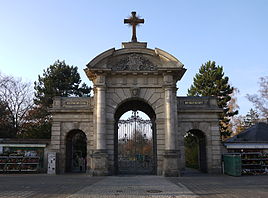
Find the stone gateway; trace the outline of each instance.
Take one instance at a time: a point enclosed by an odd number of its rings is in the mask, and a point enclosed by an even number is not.
[[[147,43],[137,41],[133,38],[131,42],[122,43],[122,48],[117,50],[113,48],[106,51],[97,56],[87,64],[85,71],[89,79],[94,83],[94,97],[55,97],[51,111],[53,117],[51,147],[51,151],[56,152],[58,159],[58,165],[57,169],[59,173],[70,172],[86,172],[93,175],[136,174],[151,174],[169,176],[179,176],[185,167],[184,137],[189,131],[199,139],[199,161],[201,170],[210,173],[219,173],[221,169],[221,142],[218,122],[219,114],[223,111],[218,108],[216,99],[212,97],[176,97],[177,82],[181,80],[186,70],[181,62],[170,54],[158,48],[152,49],[147,48]],[[133,111],[132,117],[123,121],[121,117],[127,111]],[[140,111],[144,113],[150,118],[146,120],[136,114]]]

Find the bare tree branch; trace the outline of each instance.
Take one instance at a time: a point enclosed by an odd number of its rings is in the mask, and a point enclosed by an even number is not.
[[[25,117],[27,112],[33,107],[33,91],[31,84],[28,82],[23,82],[20,78],[16,78],[8,76],[6,76],[0,73],[0,100],[5,103],[7,104],[7,108],[10,112],[12,114],[13,120],[13,125],[17,130],[18,133],[21,126],[22,126],[25,121]]]
[[[261,77],[260,79],[259,86],[260,84],[260,89],[258,90],[259,94],[260,95],[254,94],[253,95],[247,94],[246,96],[248,100],[252,102],[255,107],[261,114],[263,116],[266,118],[268,118],[268,76],[264,76],[266,77]]]

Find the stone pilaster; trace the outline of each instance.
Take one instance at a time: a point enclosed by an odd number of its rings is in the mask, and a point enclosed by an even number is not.
[[[60,143],[61,128],[61,124],[62,123],[58,122],[53,121],[52,123],[51,134],[51,150],[55,152],[60,152],[60,147],[61,141]]]
[[[89,171],[90,174],[96,176],[108,175],[108,158],[106,144],[106,95],[105,76],[98,76],[95,82],[96,100],[96,149],[92,152],[91,159],[91,168]]]
[[[179,155],[178,151],[176,147],[176,128],[175,123],[177,123],[175,119],[176,119],[177,116],[175,116],[176,109],[175,96],[175,84],[173,81],[173,76],[171,75],[165,75],[164,78],[165,104],[165,150],[164,157],[163,172],[164,176],[177,176],[179,175],[179,171],[178,160]]]
[[[52,159],[48,160],[48,168],[51,168],[49,172],[49,174],[51,173],[55,174],[58,173],[62,173],[65,171],[62,169],[60,169],[59,164],[60,166],[60,161],[62,158],[62,156],[60,152],[61,143],[63,143],[60,141],[61,129],[61,124],[62,123],[53,121],[52,123],[51,134],[51,144],[50,151],[54,151],[52,153],[54,154],[53,161]]]

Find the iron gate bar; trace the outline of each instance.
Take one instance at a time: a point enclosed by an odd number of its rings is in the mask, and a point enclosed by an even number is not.
[[[124,174],[153,174],[155,165],[154,160],[155,156],[154,155],[154,144],[153,131],[152,127],[153,127],[151,120],[145,120],[140,117],[138,111],[132,111],[132,116],[126,120],[118,120],[118,151],[117,155],[118,163],[118,172]]]

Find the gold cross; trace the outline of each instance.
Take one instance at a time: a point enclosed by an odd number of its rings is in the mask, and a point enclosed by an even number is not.
[[[131,42],[137,42],[136,31],[136,25],[137,27],[140,23],[144,23],[144,19],[139,19],[141,18],[136,17],[136,12],[132,11],[134,12],[131,12],[132,16],[127,19],[124,19],[124,24],[128,24],[132,26],[132,38]]]

